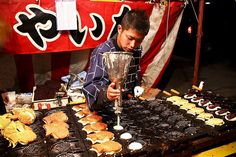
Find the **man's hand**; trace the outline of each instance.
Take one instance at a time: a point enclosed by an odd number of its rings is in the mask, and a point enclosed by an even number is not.
[[[115,89],[115,85],[116,86],[114,82],[113,82],[108,86],[107,93],[107,98],[111,101],[118,99],[120,97],[120,93],[121,94],[119,89]]]

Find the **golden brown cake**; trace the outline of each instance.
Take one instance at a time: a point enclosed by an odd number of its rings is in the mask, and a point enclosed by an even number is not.
[[[84,125],[91,124],[96,122],[100,122],[102,119],[102,117],[98,115],[88,115],[88,116],[81,118],[78,122],[82,123]]]
[[[99,131],[103,131],[107,130],[107,124],[101,122],[97,122],[95,123],[94,123],[84,126],[82,130],[86,131],[88,133]]]
[[[209,119],[214,118],[213,114],[209,113],[206,113],[204,112],[200,114],[196,117],[196,119],[203,120],[204,121]]]
[[[66,114],[62,111],[57,112],[53,113],[48,116],[44,117],[43,120],[44,122],[49,124],[50,123],[57,121],[67,122],[68,118]]]
[[[92,146],[92,150],[95,150],[97,152],[98,156],[102,154],[113,154],[121,151],[122,149],[122,145],[119,143],[115,141],[108,141],[103,143],[97,144],[93,144]]]
[[[63,139],[67,137],[68,135],[69,137],[69,129],[68,131],[69,125],[67,123],[60,121],[56,121],[51,123],[45,124],[43,125],[43,129],[44,128],[46,132],[46,136],[50,136],[50,135],[54,137],[56,139]]]
[[[36,140],[37,136],[32,129],[28,126],[19,121],[11,121],[2,131],[1,129],[1,133],[5,139],[6,139],[10,142],[9,146],[12,146],[13,148],[18,144],[16,143],[20,143],[24,145],[25,145]]]
[[[215,126],[220,126],[224,124],[224,121],[222,119],[218,118],[212,118],[210,119],[205,122],[206,124],[214,127]]]
[[[36,115],[33,109],[29,108],[14,108],[12,111],[15,116],[19,119],[19,121],[25,124],[31,124],[35,121],[36,117]]]
[[[90,108],[86,108],[82,109],[82,110],[77,112],[75,115],[75,116],[80,118],[84,117],[88,115],[97,114],[97,112],[93,111],[95,112],[92,112],[88,109]]]
[[[83,104],[75,105],[71,108],[75,111],[81,111],[83,109],[88,109],[88,105],[85,103]]]
[[[100,131],[95,133],[89,134],[88,134],[86,139],[90,140],[93,144],[97,142],[101,143],[104,142],[111,140],[114,138],[114,134],[112,132],[106,131]]]
[[[189,114],[196,115],[200,114],[204,112],[204,109],[199,107],[195,107],[193,108],[192,108],[186,112]]]
[[[179,99],[175,101],[174,100],[173,105],[181,106],[185,104],[189,103],[189,101],[185,99]]]
[[[169,97],[165,100],[172,102],[174,102],[181,99],[181,97],[179,96],[172,96],[170,97]]]
[[[196,105],[192,103],[187,103],[183,104],[181,107],[180,105],[180,109],[187,110],[188,110],[192,109],[196,107]]]

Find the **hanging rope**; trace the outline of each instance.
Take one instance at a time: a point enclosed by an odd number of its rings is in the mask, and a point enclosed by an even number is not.
[[[169,31],[168,33],[169,22],[170,10],[170,0],[168,0],[168,7],[167,18],[166,31],[166,40],[168,36]]]
[[[191,4],[195,17],[197,21],[197,23],[199,23],[197,15],[195,9],[193,5],[192,0],[189,0]]]

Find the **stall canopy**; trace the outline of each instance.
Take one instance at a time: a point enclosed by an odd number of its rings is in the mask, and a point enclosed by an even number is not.
[[[170,59],[175,42],[184,9],[185,3],[180,1],[169,1],[169,3],[154,3],[142,1],[125,1],[119,2],[97,1],[82,0],[76,1],[77,24],[78,30],[57,31],[55,1],[47,0],[31,0],[25,1],[5,0],[0,2],[0,17],[10,26],[11,30],[9,37],[4,43],[2,52],[0,52],[0,89],[6,89],[17,88],[24,92],[28,92],[32,91],[32,87],[37,84],[41,84],[50,79],[59,80],[61,76],[67,75],[69,73],[78,73],[86,69],[89,61],[90,52],[99,44],[108,39],[116,33],[116,27],[125,13],[129,10],[135,8],[140,8],[145,9],[150,16],[151,28],[148,34],[145,38],[142,44],[143,48],[143,54],[141,62],[141,70],[143,81],[143,85],[151,87],[155,87],[160,79]]]

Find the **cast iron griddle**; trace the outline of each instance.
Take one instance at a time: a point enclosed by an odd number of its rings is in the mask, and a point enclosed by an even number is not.
[[[112,128],[116,123],[116,116],[113,110],[108,109],[97,113],[103,117],[103,122],[108,123],[108,130],[115,134],[115,141],[122,143],[122,151],[116,154],[115,156],[179,156],[189,156],[197,152],[207,149],[235,140],[236,126],[236,122],[228,122],[222,117],[226,124],[216,127],[207,126],[203,121],[195,119],[196,117],[188,114],[183,110],[162,98],[151,101],[147,101],[129,100],[123,101],[123,109],[121,117],[121,124],[125,129],[121,131],[117,131]],[[0,156],[5,157],[77,157],[96,157],[97,155],[94,151],[90,151],[92,142],[86,140],[86,132],[82,130],[82,124],[78,123],[79,118],[73,115],[77,112],[72,110],[72,106],[68,106],[66,107],[47,110],[36,111],[37,118],[34,124],[30,125],[37,135],[37,140],[25,146],[19,144],[14,148],[8,147],[8,142],[0,135]],[[68,122],[70,135],[67,138],[60,140],[53,139],[52,137],[45,137],[42,118],[54,112],[62,111],[66,113],[69,118]],[[215,103],[219,103],[223,107],[228,109],[232,112],[235,112],[234,104],[225,98],[208,91],[195,93],[198,95]],[[133,151],[128,149],[128,145],[135,140],[143,144],[143,148],[139,150]],[[133,137],[129,140],[124,140],[120,139],[120,135],[125,132],[130,132]],[[104,154],[100,156],[110,156]],[[192,93],[196,91],[188,91]]]

